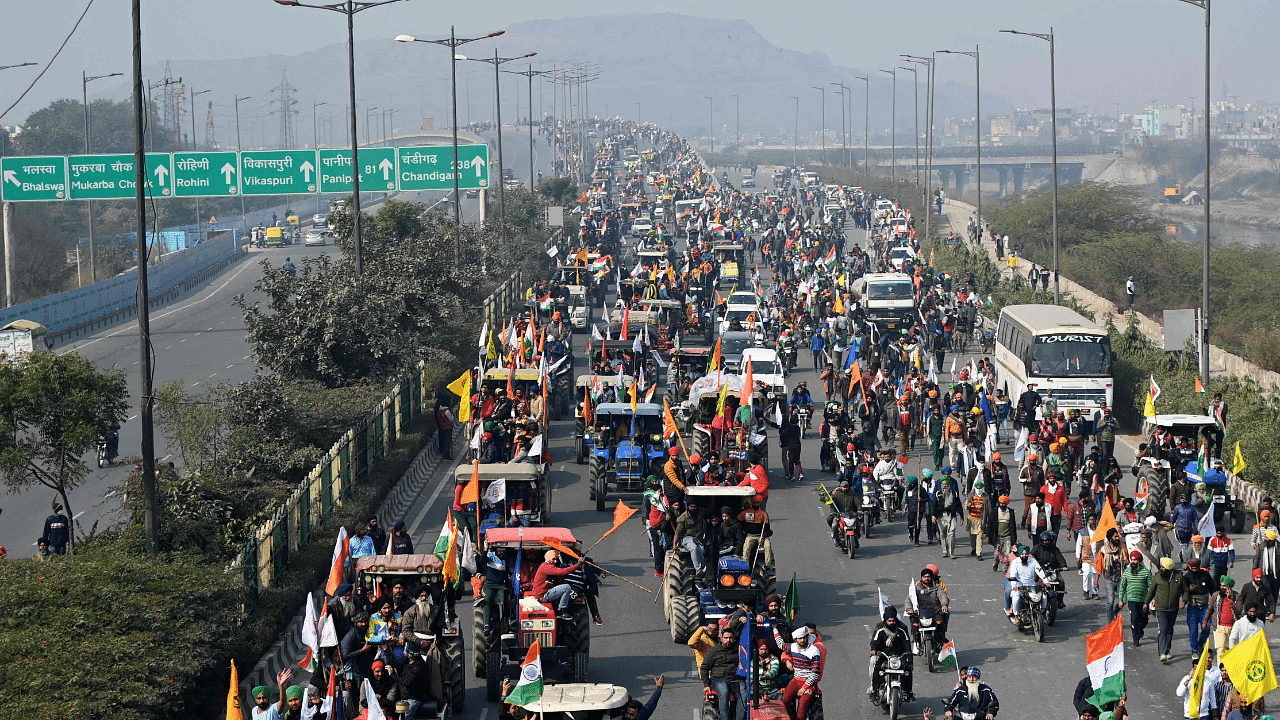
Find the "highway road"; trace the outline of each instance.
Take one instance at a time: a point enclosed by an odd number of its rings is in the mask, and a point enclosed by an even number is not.
[[[1103,601],[1082,601],[1079,576],[1069,572],[1067,607],[1041,643],[1013,628],[1003,615],[1001,576],[992,571],[990,547],[981,562],[968,555],[967,536],[959,541],[959,559],[943,560],[939,545],[910,547],[902,520],[880,527],[851,561],[832,546],[817,488],[820,483],[831,483],[832,476],[817,469],[818,441],[806,440],[802,456],[807,469],[805,481],[787,484],[776,476],[780,455],[771,447],[774,482],[769,504],[780,593],[793,573],[797,575],[801,608],[799,620],[816,623],[828,649],[825,675],[821,684],[827,716],[870,720],[883,716],[866,698],[869,631],[877,622],[877,589],[901,609],[909,585],[926,563],[938,563],[952,598],[951,633],[962,665],[978,665],[999,696],[1004,718],[1071,717],[1071,692],[1085,674],[1085,635],[1100,628],[1107,620]],[[656,717],[698,719],[703,694],[689,648],[673,644],[653,595],[611,578],[602,589],[601,607],[605,625],[592,628],[591,681],[621,684],[642,700],[648,697],[657,674],[668,680]],[[1172,691],[1190,663],[1185,623],[1180,620],[1175,635],[1172,665],[1164,666],[1157,662],[1154,617],[1143,646],[1126,648],[1130,705],[1142,717],[1178,718],[1182,707]],[[572,419],[551,424],[555,525],[570,528],[578,539],[591,544],[610,527],[611,513],[599,513],[588,499],[587,466],[573,462]],[[655,591],[659,587],[639,516],[593,551],[593,557],[610,571]],[[451,501],[451,472],[437,484],[429,485],[404,517],[418,546],[433,544]],[[955,686],[954,670],[932,674],[919,670],[915,688],[919,701],[906,706],[907,717],[918,717],[927,705],[941,715],[941,701]],[[480,682],[468,674],[468,700],[464,720],[496,719],[499,707],[486,704]],[[788,385],[804,380],[815,390],[821,386],[805,352]],[[910,454],[912,470],[928,462],[926,442]],[[1116,451],[1124,468],[1132,461],[1133,447],[1120,443]],[[1247,562],[1232,572],[1243,584]],[[1237,548],[1248,548],[1248,537],[1236,537]],[[851,237],[865,241],[862,231],[849,227]],[[639,497],[623,497],[634,507],[640,507]],[[471,648],[470,621],[466,621],[467,647]]]

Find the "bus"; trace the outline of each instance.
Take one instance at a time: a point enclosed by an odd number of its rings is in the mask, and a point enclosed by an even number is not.
[[[1030,385],[1043,397],[1052,388],[1059,410],[1079,409],[1086,419],[1091,419],[1103,400],[1110,407],[1113,401],[1112,351],[1107,331],[1068,308],[1054,305],[1030,304],[1006,306],[1001,312],[997,325],[995,361],[997,375],[996,386],[1003,389],[1013,404]]]

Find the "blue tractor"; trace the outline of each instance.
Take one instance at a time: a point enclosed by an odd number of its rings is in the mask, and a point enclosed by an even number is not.
[[[665,459],[663,436],[663,410],[661,405],[653,403],[637,403],[633,413],[631,403],[601,403],[594,410],[593,422],[584,434],[583,441],[591,458],[589,491],[599,511],[605,510],[609,492],[626,493],[641,493],[646,475],[659,475]]]

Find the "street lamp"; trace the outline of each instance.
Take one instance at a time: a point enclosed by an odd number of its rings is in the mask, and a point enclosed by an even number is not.
[[[87,84],[93,81],[122,75],[122,73],[111,73],[106,75],[88,76],[86,72],[82,71],[82,91],[84,130],[84,148],[85,154],[90,154],[90,110],[87,98]],[[91,283],[96,281],[96,269],[94,235],[93,202],[91,199],[88,203],[88,228],[89,250],[89,262],[91,278]],[[22,67],[36,63],[23,63],[25,64],[4,67],[0,67],[0,71],[12,67]],[[79,286],[80,282],[79,276],[77,280]]]
[[[317,112],[318,107],[327,105],[327,102],[317,102],[313,100],[313,148],[319,151]],[[322,212],[322,201],[320,195],[317,193],[317,213]],[[355,172],[355,167],[353,166],[352,171]]]
[[[935,82],[935,57],[926,57],[901,54],[900,57],[908,62],[925,66],[927,71],[926,110],[925,174],[925,181],[923,192],[925,215],[925,238],[932,238],[931,232],[931,213],[930,204],[932,196],[932,153],[933,131],[933,106]]]
[[[1059,265],[1058,208],[1058,196],[1059,190],[1056,111],[1055,35],[1051,26],[1048,33],[1034,33],[1011,30],[1003,30],[999,32],[1016,35],[1023,35],[1038,38],[1049,43],[1050,70],[1051,118],[1052,146],[1052,227],[1054,291],[1054,305],[1060,305]],[[979,224],[979,239],[983,228]]]
[[[854,79],[859,80],[864,82],[865,89],[864,96],[864,172],[868,180],[870,179],[869,150],[869,76],[854,76]]]
[[[192,89],[190,96],[192,129],[191,140],[191,151],[197,150],[196,135],[195,112],[194,97],[212,92],[211,90],[195,91]],[[202,239],[202,226],[200,206],[200,198],[197,194],[195,198],[195,216],[196,244],[200,243]]]
[[[366,108],[366,144],[373,145],[373,135],[370,126],[370,118],[372,111],[377,110],[378,106],[370,106]],[[353,163],[353,168],[357,167]]]
[[[1210,0],[1179,0],[1204,10],[1205,34],[1205,68],[1204,75],[1205,97],[1204,120],[1204,167],[1205,179],[1203,204],[1204,210],[1204,230],[1201,323],[1200,373],[1206,388],[1209,382],[1209,283],[1210,261],[1210,198],[1211,186],[1210,182],[1211,160],[1210,152],[1211,122],[1210,109],[1211,105],[1210,90],[1211,67],[1210,62],[1210,33],[1211,27]]]
[[[710,150],[709,154],[714,154],[714,107],[713,98],[710,96],[705,96],[703,97],[709,101],[709,118],[711,135],[710,136]]]
[[[847,138],[845,130],[847,120],[845,110],[845,94],[846,86],[845,86],[842,81],[829,83],[836,86],[840,89],[841,103],[841,127],[842,155],[844,155],[847,165]]]
[[[455,226],[461,226],[459,175],[457,168],[458,142],[458,131],[456,80],[456,61],[461,58],[455,51],[458,47],[473,42],[502,35],[506,31],[500,30],[491,32],[486,35],[469,38],[456,38],[455,28],[451,25],[451,33],[448,38],[434,39],[420,39],[410,35],[398,35],[394,41],[403,43],[420,42],[439,45],[450,48],[452,117],[452,139],[454,163],[452,171],[454,186],[453,198]],[[460,263],[460,235],[455,232],[455,264]],[[501,171],[499,177],[501,183]]]
[[[975,59],[975,95],[976,103],[975,130],[977,165],[977,194],[976,221],[980,232],[982,227],[982,180],[981,147],[982,131],[980,93],[980,58],[979,47],[975,45],[975,51],[961,51],[939,50],[940,53],[964,55]]]
[[[498,187],[499,191],[499,205],[500,215],[498,231],[498,238],[500,245],[503,240],[505,221],[505,192],[501,112],[500,79],[500,66],[505,63],[534,56],[537,52],[530,52],[520,56],[505,58],[500,58],[495,47],[493,58],[475,58],[459,55],[457,59],[463,59],[492,64],[494,68],[498,163],[499,167]],[[455,179],[459,173],[455,166]]]
[[[913,73],[913,83],[914,107],[913,111],[915,143],[915,183],[919,188],[920,172],[919,141],[918,92],[918,75],[917,68],[900,66],[898,69]]]
[[[789,96],[795,101],[795,123],[793,135],[793,159],[792,168],[796,167],[797,163],[798,133],[798,114],[799,100],[798,96]]]
[[[25,63],[15,64],[14,65],[0,66],[0,71],[16,68],[31,66],[38,64],[30,61]],[[117,76],[121,73],[116,73]]]
[[[814,89],[818,89],[821,94],[821,137],[822,159],[822,164],[826,165],[825,144],[826,137],[825,132],[826,128],[825,123],[825,86],[810,86]]]
[[[740,102],[739,95],[735,94],[730,95],[735,99],[735,119],[736,137],[736,151],[739,155],[742,150],[740,128]]]
[[[236,96],[234,100],[236,124],[236,144],[237,152],[241,152],[243,148],[241,143],[239,107],[240,102],[248,99],[252,96]],[[242,226],[244,233],[248,235],[247,219],[244,196],[243,193],[239,193],[240,198]],[[354,136],[354,125],[353,127],[353,138]]]
[[[892,76],[891,111],[891,183],[896,186],[896,69],[888,70],[881,69],[880,72],[888,74]]]
[[[362,274],[363,267],[362,213],[361,206],[357,133],[355,65],[354,60],[354,15],[366,10],[400,1],[401,0],[343,0],[330,4],[316,5],[303,3],[298,0],[273,0],[280,5],[294,7],[304,7],[327,10],[340,13],[346,16],[348,40],[348,73],[351,139],[351,160],[353,191],[353,211],[354,225],[353,230],[354,268],[357,275]]]
[[[525,76],[528,80],[529,108],[528,118],[529,146],[529,192],[534,193],[534,145],[532,111],[532,80],[534,76],[549,74],[553,71],[542,70],[534,71],[531,64],[526,71],[502,71],[511,74]],[[501,145],[499,145],[499,157],[501,157]]]

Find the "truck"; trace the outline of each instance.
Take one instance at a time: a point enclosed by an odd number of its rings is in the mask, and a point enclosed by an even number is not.
[[[910,277],[902,273],[872,273],[864,275],[853,283],[852,290],[862,301],[869,321],[875,324],[881,331],[896,334],[905,334],[913,323],[916,313],[914,296],[915,287]]]

